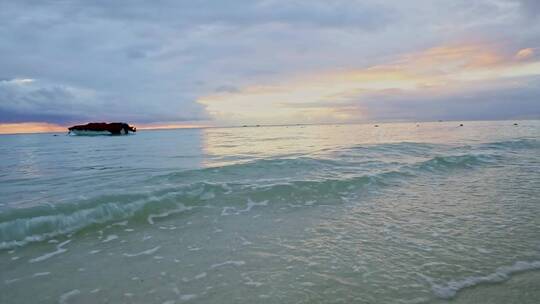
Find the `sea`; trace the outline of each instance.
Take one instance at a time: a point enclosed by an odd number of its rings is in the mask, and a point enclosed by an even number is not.
[[[395,123],[336,125],[304,125],[158,130],[142,130],[130,136],[69,136],[63,133],[0,135],[0,303],[427,303],[540,303],[540,121],[448,122]]]

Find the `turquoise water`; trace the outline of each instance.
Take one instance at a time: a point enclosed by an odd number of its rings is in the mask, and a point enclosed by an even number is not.
[[[500,122],[449,122],[410,124],[292,126],[143,131],[129,137],[80,137],[48,134],[0,135],[0,303],[412,303],[538,303],[540,279],[540,122],[536,121]]]

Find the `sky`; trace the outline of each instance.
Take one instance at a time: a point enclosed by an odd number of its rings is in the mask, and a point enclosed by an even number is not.
[[[331,123],[494,119],[540,119],[540,0],[411,0],[407,1],[343,0],[226,0],[158,1],[0,0],[0,133],[64,130],[66,126],[93,121],[124,121],[142,127],[184,127],[256,124]]]

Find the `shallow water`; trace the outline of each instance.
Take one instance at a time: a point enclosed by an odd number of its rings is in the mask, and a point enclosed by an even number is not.
[[[429,303],[436,302],[477,303],[536,303],[540,295],[540,146],[540,121],[520,121],[518,126],[505,122],[466,122],[462,128],[457,122],[365,125],[296,126],[147,131],[124,137],[80,137],[46,134],[0,136],[0,303],[183,303]]]

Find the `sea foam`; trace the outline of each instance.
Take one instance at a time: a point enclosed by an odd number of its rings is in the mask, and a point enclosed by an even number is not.
[[[432,290],[437,297],[445,299],[452,299],[460,290],[482,284],[490,284],[503,282],[511,278],[511,275],[527,271],[536,270],[540,270],[540,261],[519,261],[510,266],[503,266],[498,268],[492,273],[481,276],[470,276],[458,280],[454,280],[444,283],[436,283],[432,278],[424,277],[430,284]]]

